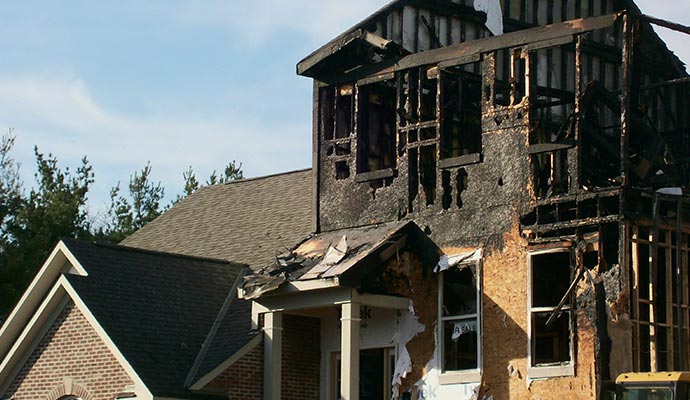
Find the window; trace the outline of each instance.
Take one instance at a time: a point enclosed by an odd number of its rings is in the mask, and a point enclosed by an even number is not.
[[[357,90],[358,105],[357,114],[357,134],[358,140],[357,145],[358,173],[372,172],[395,167],[395,137],[397,84],[393,81],[383,81],[364,85],[358,85]]]
[[[478,271],[480,265],[473,263],[451,268],[442,272],[439,278],[439,309],[439,332],[440,342],[443,343],[441,351],[442,369],[443,374],[440,383],[476,382],[480,380],[479,372],[481,367],[481,325],[479,317],[481,313],[480,283]]]
[[[352,146],[351,139],[353,135],[354,107],[354,87],[351,83],[338,86],[323,87],[319,89],[319,107],[318,122],[323,141],[323,146],[321,150],[325,157],[333,161],[336,180],[348,179],[351,175],[349,162]]]
[[[443,71],[442,78],[442,97],[443,111],[441,153],[443,159],[453,158],[481,152],[481,93],[482,79],[480,62],[462,65],[448,68]]]
[[[568,291],[573,278],[571,265],[572,253],[567,249],[559,249],[529,254],[529,286],[528,290],[529,332],[530,337],[528,350],[529,364],[528,376],[532,378],[572,375],[574,371],[572,364],[573,352],[573,338],[572,295]],[[558,310],[559,303],[567,296]],[[549,324],[546,324],[555,312],[556,312]]]

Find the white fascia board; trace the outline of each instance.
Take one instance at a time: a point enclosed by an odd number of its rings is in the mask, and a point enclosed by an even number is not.
[[[70,298],[114,356],[129,376],[134,382],[134,390],[137,399],[152,400],[153,396],[143,382],[100,325],[65,277],[61,276],[36,311],[18,338],[13,343],[9,352],[0,365],[0,394],[5,392],[13,380],[52,325],[54,321]]]
[[[21,369],[54,321],[62,308],[66,303],[68,299],[64,288],[58,283],[56,283],[46,298],[34,314],[17,339],[5,345],[11,346],[8,352],[0,364],[0,394],[4,393]]]
[[[103,342],[123,368],[130,378],[134,381],[135,387],[134,391],[138,399],[147,400],[153,400],[153,395],[128,361],[114,343],[107,333],[96,319],[83,301],[65,277],[61,277],[58,282],[64,287],[66,292],[71,298]]]
[[[49,292],[60,275],[74,270],[78,275],[87,276],[87,272],[74,256],[70,252],[64,242],[60,241],[55,247],[27,289],[22,296],[2,327],[0,327],[0,359],[5,358],[10,347],[32,316],[39,305]],[[70,268],[65,268],[68,264]]]
[[[240,349],[215,368],[202,377],[197,380],[194,384],[190,386],[189,390],[201,390],[209,383],[227,369],[238,360],[261,343],[262,335],[258,334]]]

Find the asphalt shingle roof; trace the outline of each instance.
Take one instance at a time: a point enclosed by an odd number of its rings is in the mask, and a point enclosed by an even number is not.
[[[64,239],[65,244],[87,272],[89,276],[65,275],[80,297],[120,351],[155,396],[192,398],[196,396],[185,389],[185,381],[223,305],[238,281],[247,269],[244,265],[223,261],[156,252],[115,245],[106,245],[69,239]],[[245,340],[245,336],[240,335],[235,338],[239,341]],[[249,320],[243,317],[237,321]]]
[[[147,225],[124,240],[121,244],[134,247],[228,260],[247,264],[255,270],[270,263],[277,254],[292,247],[313,231],[312,192],[312,170],[308,169],[253,179],[248,179],[202,188]]]
[[[201,356],[198,369],[192,372],[190,383],[194,383],[219,365],[239,350],[260,332],[251,328],[251,301],[237,298],[237,291],[235,291],[227,310],[219,314],[220,319],[216,330],[209,334],[207,349]]]

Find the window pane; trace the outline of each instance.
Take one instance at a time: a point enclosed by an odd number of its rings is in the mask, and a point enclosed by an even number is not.
[[[466,267],[462,269],[453,268],[444,272],[443,279],[443,316],[473,314],[477,313],[477,299],[475,277],[470,267]]]
[[[570,320],[569,316],[570,312],[565,311],[553,323],[550,328],[546,327],[546,322],[551,312],[533,314],[532,328],[533,346],[533,352],[532,357],[534,365],[545,364],[561,363],[570,361]]]
[[[532,267],[532,307],[556,307],[567,291],[571,281],[570,264],[570,252],[558,252],[556,253],[550,253],[534,255],[531,257]]]
[[[478,341],[477,320],[474,318],[471,319],[448,321],[444,321],[444,371],[476,369],[478,366],[477,354],[478,348]]]

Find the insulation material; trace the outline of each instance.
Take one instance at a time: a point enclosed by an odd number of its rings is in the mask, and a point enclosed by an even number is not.
[[[444,271],[450,268],[465,264],[475,263],[481,260],[482,258],[483,249],[479,248],[472,251],[465,252],[452,255],[442,255],[438,263],[434,269],[436,273]]]
[[[410,310],[402,312],[396,332],[391,341],[396,344],[396,363],[392,383],[392,392],[394,398],[398,398],[400,394],[399,391],[402,381],[412,369],[412,364],[409,352],[406,347],[407,343],[420,333],[425,332],[425,326],[419,322],[417,317],[414,315],[414,311],[412,305],[410,305]]]
[[[487,18],[486,25],[493,35],[497,36],[503,34],[503,17],[500,0],[474,0],[474,6],[475,10],[487,13]]]

